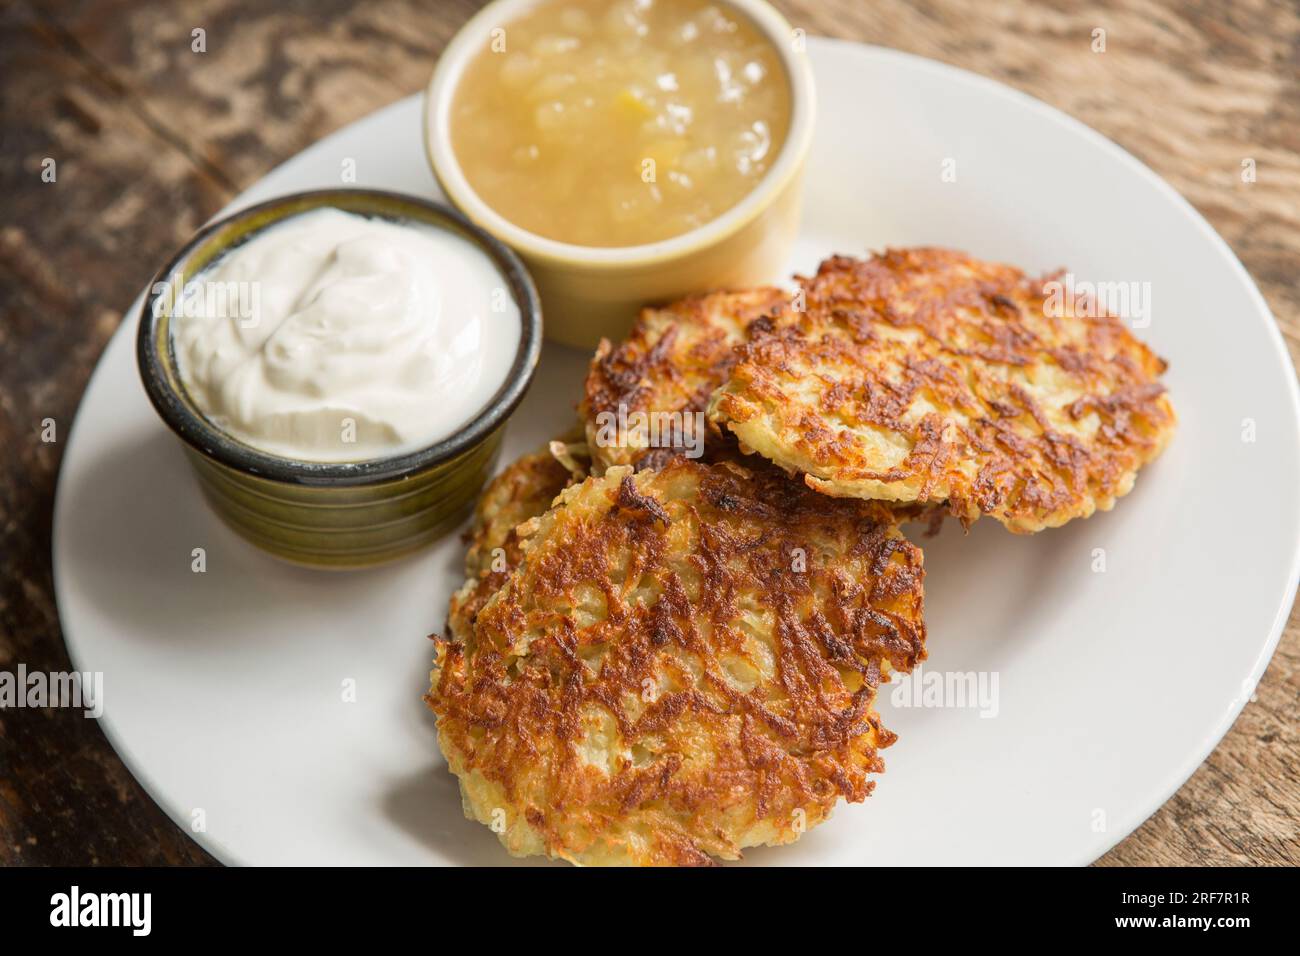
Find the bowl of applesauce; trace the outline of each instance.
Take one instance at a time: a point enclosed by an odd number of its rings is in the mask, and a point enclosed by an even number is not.
[[[497,0],[483,8],[452,39],[437,64],[424,101],[425,144],[433,172],[449,198],[469,219],[517,251],[529,266],[542,298],[547,337],[583,348],[625,334],[640,306],[703,290],[762,284],[781,271],[797,232],[803,169],[813,130],[814,92],[802,34],[763,0]]]

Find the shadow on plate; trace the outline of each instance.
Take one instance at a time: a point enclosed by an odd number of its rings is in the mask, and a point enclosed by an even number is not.
[[[326,606],[336,608],[354,598],[364,608],[366,596],[422,554],[379,568],[340,573],[303,568],[277,560],[251,546],[220,522],[203,500],[198,484],[173,436],[160,426],[137,432],[80,472],[73,483],[61,490],[67,501],[62,519],[76,530],[64,535],[59,560],[64,587],[87,599],[133,640],[166,640],[171,645],[206,642],[215,632],[226,642],[259,642],[269,638],[267,621],[284,619],[286,607],[300,608],[309,623]],[[428,620],[431,628],[439,626],[446,611],[446,597],[430,588]]]
[[[456,865],[479,866],[529,865],[535,866],[563,865],[535,857],[516,859],[509,855],[489,828],[465,817],[457,781],[442,763],[403,779],[390,790],[382,807],[389,820],[422,845]]]

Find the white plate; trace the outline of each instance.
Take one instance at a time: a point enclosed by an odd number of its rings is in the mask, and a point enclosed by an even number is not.
[[[810,43],[819,91],[819,127],[808,171],[804,234],[791,267],[809,270],[823,254],[909,244],[943,244],[1038,271],[1066,265],[1082,279],[1150,283],[1153,321],[1141,334],[1172,364],[1167,380],[1182,421],[1176,441],[1113,512],[1025,539],[986,520],[965,537],[954,524],[926,547],[930,670],[996,672],[999,714],[983,719],[976,710],[899,707],[887,693],[881,710],[901,740],[885,754],[888,770],[866,804],[843,807],[795,846],[747,854],[761,863],[1088,863],[1130,832],[1189,776],[1233,722],[1267,663],[1289,610],[1300,568],[1300,418],[1295,375],[1265,303],[1228,247],[1176,192],[1118,147],[1054,109],[983,78],[893,51],[819,40]],[[56,585],[63,629],[76,667],[105,673],[104,729],[123,760],[163,808],[188,832],[199,809],[207,827],[194,838],[227,863],[502,863],[508,859],[486,828],[462,819],[456,787],[437,751],[432,719],[421,702],[432,649],[424,635],[441,627],[462,556],[455,537],[393,568],[343,575],[295,570],[259,553],[226,530],[205,507],[176,442],[150,409],[136,376],[133,311],[110,343],[83,400],[60,475],[54,536]],[[354,160],[359,185],[436,195],[420,142],[419,102],[411,97],[346,128],[281,166],[235,203],[339,183],[344,160]],[[572,413],[587,356],[548,345],[533,392],[510,425],[506,456],[534,447]],[[191,571],[193,548],[206,548],[207,573]],[[356,703],[342,702],[343,681],[356,681]],[[956,159],[956,182],[941,177],[945,158]],[[1105,573],[1093,572],[1096,549],[1105,549]]]

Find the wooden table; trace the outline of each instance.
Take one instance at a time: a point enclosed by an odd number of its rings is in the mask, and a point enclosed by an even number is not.
[[[63,438],[100,351],[160,262],[231,197],[314,140],[424,85],[438,51],[475,3],[318,0],[279,6],[254,0],[209,0],[151,4],[119,0],[14,3],[0,9],[3,162],[0,166],[0,513],[0,669],[67,670],[53,596],[49,555],[51,515],[62,444],[40,441],[41,420],[53,417]],[[1164,176],[1210,220],[1246,264],[1279,320],[1294,359],[1300,350],[1300,9],[1286,0],[1215,3],[1145,0],[1079,9],[1079,4],[937,0],[778,0],[793,24],[809,31],[903,49],[983,73],[1053,104],[1114,139]],[[209,858],[151,802],[112,751],[96,724],[69,710],[0,712],[0,863],[209,863]],[[1295,613],[1254,700],[1212,756],[1162,809],[1102,860],[1105,864],[1300,863],[1297,835],[1300,816],[1300,623]],[[1242,183],[1242,160],[1256,160],[1257,182]],[[56,160],[57,182],[41,181],[46,157]],[[1106,30],[1106,51],[1092,52],[1093,30]],[[194,30],[204,30],[206,52],[193,51]]]

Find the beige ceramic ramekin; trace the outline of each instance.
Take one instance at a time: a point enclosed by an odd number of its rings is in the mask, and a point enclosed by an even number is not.
[[[641,305],[704,290],[743,287],[771,281],[781,273],[798,229],[803,171],[813,132],[815,101],[813,80],[802,40],[779,13],[763,0],[725,0],[724,4],[746,16],[780,53],[791,88],[791,127],[774,165],[749,195],[717,219],[680,236],[645,245],[617,248],[580,246],[542,237],[516,226],[483,202],[470,186],[451,147],[450,120],[452,97],[465,67],[490,41],[492,31],[509,23],[541,0],[494,0],[473,17],[451,40],[438,62],[426,94],[424,112],[426,151],[435,175],[451,202],[476,224],[517,251],[528,266],[541,294],[548,338],[589,349],[603,336],[622,338]]]

